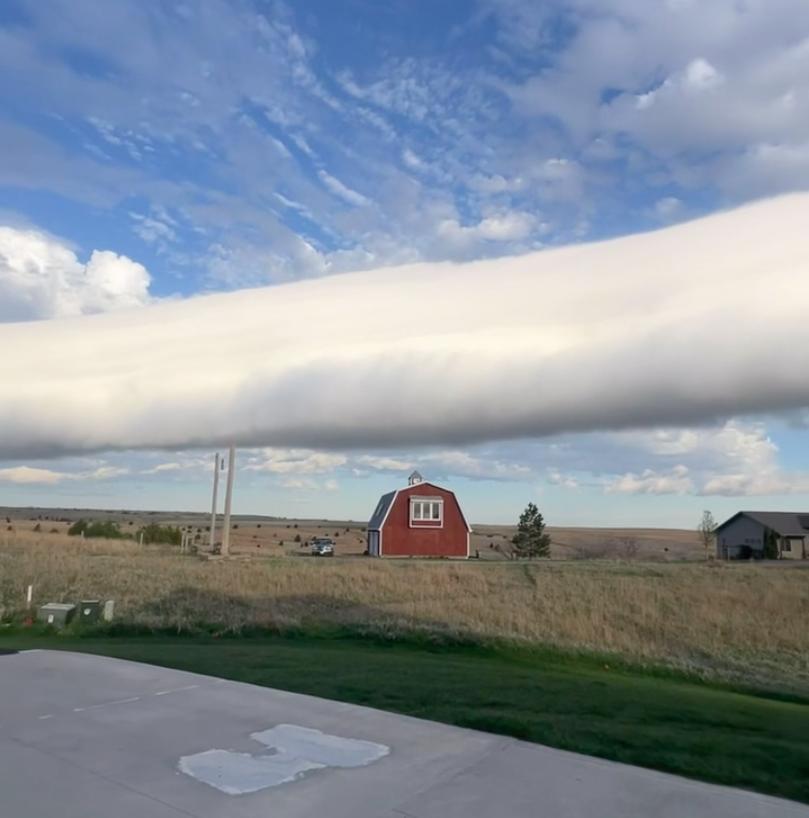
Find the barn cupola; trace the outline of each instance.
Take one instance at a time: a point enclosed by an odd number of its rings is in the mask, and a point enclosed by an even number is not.
[[[410,475],[408,479],[408,486],[412,486],[417,485],[423,482],[423,478],[421,474],[417,471],[413,471]]]

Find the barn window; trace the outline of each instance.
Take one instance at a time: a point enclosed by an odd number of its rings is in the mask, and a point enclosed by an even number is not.
[[[410,521],[411,525],[442,525],[443,521],[443,501],[439,498],[425,498],[413,497],[410,503]]]

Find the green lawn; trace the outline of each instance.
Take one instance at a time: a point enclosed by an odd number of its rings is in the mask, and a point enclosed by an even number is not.
[[[125,658],[360,704],[487,731],[706,780],[761,791],[809,803],[809,701],[731,690],[674,674],[604,664],[599,658],[512,647],[493,648],[384,643],[353,638],[268,636],[235,638],[148,636],[46,636],[27,633],[0,634],[0,648],[55,647]]]

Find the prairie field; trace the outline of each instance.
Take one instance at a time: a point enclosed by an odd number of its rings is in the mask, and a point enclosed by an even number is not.
[[[60,533],[38,532],[17,528],[0,532],[0,620],[20,622],[25,616],[25,588],[32,583],[35,603],[96,598],[115,600],[117,623],[135,628],[189,632],[208,630],[231,633],[258,628],[280,633],[340,630],[395,639],[415,635],[435,640],[510,641],[518,643],[600,653],[636,663],[661,665],[710,678],[786,692],[809,693],[809,572],[800,568],[760,565],[615,559],[555,560],[517,563],[484,559],[466,562],[373,560],[359,556],[319,560],[300,555],[268,556],[265,549],[239,549],[232,559],[204,559],[169,546],[144,546],[125,540],[83,540]]]

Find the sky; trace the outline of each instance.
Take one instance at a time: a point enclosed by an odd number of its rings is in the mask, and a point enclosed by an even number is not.
[[[295,2],[6,2],[0,6],[0,322],[13,386],[28,396],[0,415],[0,504],[206,509],[213,451],[226,430],[240,436],[237,512],[366,519],[381,493],[402,484],[412,468],[458,492],[474,522],[511,522],[533,500],[552,524],[695,526],[704,507],[720,518],[741,508],[809,509],[807,402],[765,365],[791,344],[806,294],[790,258],[766,256],[746,265],[773,232],[742,236],[739,223],[707,221],[727,252],[715,266],[713,252],[687,267],[667,246],[694,220],[809,187],[809,7],[804,0],[520,0]],[[223,368],[190,385],[206,365],[192,355],[204,341],[209,349],[247,350],[239,375],[254,386],[250,414],[226,411],[236,393]],[[725,406],[705,398],[717,376],[756,363],[779,400],[761,401],[739,389]],[[87,422],[60,451],[41,430],[85,410]],[[576,377],[543,369],[540,359],[577,345]],[[807,200],[786,198],[765,214],[776,231]],[[357,434],[374,405],[373,373],[384,386],[375,434]],[[586,388],[578,407],[613,404],[615,381],[623,399],[609,412],[579,412],[570,387]],[[647,381],[623,381],[630,343]],[[782,278],[774,301],[760,279],[774,262]],[[189,430],[236,416],[242,427],[191,434]],[[727,324],[734,336],[718,348],[709,333],[714,321]],[[577,423],[549,422],[549,404],[568,397],[556,418],[582,414]],[[61,377],[34,378],[79,348]],[[417,378],[407,378],[418,351],[431,352]],[[669,343],[679,350],[675,371],[662,366]],[[413,420],[440,409],[445,420],[431,425]],[[654,402],[650,382],[677,392]],[[694,336],[672,330],[673,309]],[[261,392],[283,365],[286,382]],[[280,413],[285,428],[265,422]]]

